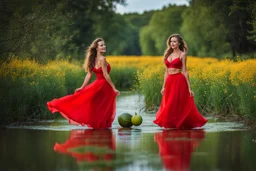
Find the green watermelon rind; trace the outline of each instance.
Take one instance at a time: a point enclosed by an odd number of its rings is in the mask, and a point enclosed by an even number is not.
[[[132,124],[135,126],[140,126],[142,124],[143,120],[142,116],[138,115],[136,116],[139,117],[140,117],[141,121],[140,123],[136,124],[132,123],[135,121],[133,121],[133,117],[135,117],[135,114],[131,119]]]
[[[129,128],[133,126],[133,125],[131,121],[132,115],[128,113],[122,113],[122,114],[118,116],[118,121],[119,125],[125,128]]]

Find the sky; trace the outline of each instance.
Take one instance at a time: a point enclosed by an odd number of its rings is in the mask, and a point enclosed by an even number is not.
[[[126,2],[127,6],[123,6],[118,4],[116,10],[116,12],[122,14],[127,13],[136,12],[141,14],[142,13],[145,11],[161,9],[165,6],[169,4],[184,5],[189,5],[188,1],[186,0],[126,0]]]

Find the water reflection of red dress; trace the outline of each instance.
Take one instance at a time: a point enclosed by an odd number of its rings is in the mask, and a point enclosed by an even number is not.
[[[58,99],[54,99],[47,103],[47,107],[52,113],[59,112],[68,120],[70,124],[81,125],[83,126],[86,125],[93,128],[107,128],[111,127],[112,123],[114,120],[115,116],[116,94],[113,89],[104,77],[102,69],[101,67],[97,69],[93,67],[93,72],[95,73],[97,78],[94,82],[87,86],[82,89],[82,90],[71,95],[68,95]],[[109,63],[107,67],[109,73],[111,69]]]
[[[63,144],[55,143],[54,147],[54,151],[61,153],[70,155],[75,158],[76,158],[78,162],[85,161],[89,162],[100,161],[100,160],[105,161],[109,161],[113,159],[115,154],[114,152],[116,148],[115,139],[115,137],[111,130],[72,130],[68,139]],[[101,151],[100,153],[93,153],[96,151],[94,150]]]
[[[164,165],[167,170],[177,170],[181,171],[186,170],[190,170],[190,164],[191,156],[194,150],[198,147],[200,142],[204,137],[204,131],[202,130],[165,130],[162,132],[155,133],[154,138],[158,145],[159,149],[159,154],[163,161]]]

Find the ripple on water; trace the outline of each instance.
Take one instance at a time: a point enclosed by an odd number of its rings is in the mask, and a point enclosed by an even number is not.
[[[85,127],[80,126],[70,125],[66,120],[62,119],[57,121],[53,120],[43,121],[35,123],[23,123],[15,124],[15,123],[8,126],[7,127],[7,128],[20,129],[24,129],[43,130],[64,131],[67,131],[75,129],[89,129],[88,127],[84,126]],[[234,131],[238,131],[245,130],[246,128],[243,124],[234,122],[211,122],[202,127],[206,132],[213,132]],[[133,126],[132,129],[140,129],[143,133],[147,132],[148,133],[158,132],[164,129],[162,128],[161,128],[156,125],[152,122],[154,118],[154,117],[143,116],[143,124],[137,127]],[[116,119],[113,123],[111,130],[112,129],[117,129],[121,128],[118,123]]]

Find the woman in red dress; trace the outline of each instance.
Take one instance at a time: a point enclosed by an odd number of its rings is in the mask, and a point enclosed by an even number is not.
[[[182,37],[178,34],[173,34],[168,38],[167,43],[167,48],[164,55],[163,61],[166,66],[166,71],[164,75],[164,81],[163,86],[161,91],[162,99],[160,107],[156,115],[156,118],[153,122],[161,127],[167,128],[171,128],[186,129],[203,126],[207,121],[207,119],[201,116],[201,115],[198,111],[194,102],[193,93],[190,86],[188,72],[186,67],[187,55],[186,57],[187,48]]]
[[[89,47],[87,51],[85,60],[84,67],[87,72],[83,83],[81,87],[76,89],[74,94],[65,96],[61,98],[53,100],[47,103],[47,107],[52,113],[59,112],[68,120],[70,124],[80,125],[84,126],[85,125],[92,128],[110,128],[115,117],[116,100],[116,96],[121,94],[115,87],[109,75],[111,68],[110,64],[106,60],[103,54],[106,50],[106,46],[104,40],[101,38],[96,38]],[[93,71],[96,75],[96,80],[89,85],[87,85],[92,75]]]

